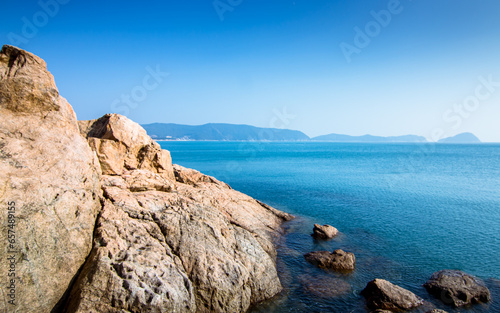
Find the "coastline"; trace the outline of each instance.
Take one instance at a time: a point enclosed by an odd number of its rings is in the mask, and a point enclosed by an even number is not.
[[[305,297],[295,305],[307,305],[308,301],[330,301],[336,298],[357,302],[364,296],[370,309],[380,305],[360,290],[371,284],[380,289],[398,290],[410,296],[411,301],[392,299],[383,305],[407,309],[423,304],[422,299],[432,301],[422,290],[423,276],[416,271],[419,287],[406,283],[405,266],[390,259],[379,260],[381,255],[358,243],[364,240],[379,248],[389,245],[367,229],[357,233],[347,225],[350,216],[337,216],[337,224],[344,223],[340,233],[332,236],[329,242],[310,238],[311,226],[300,222],[286,224],[293,216],[235,190],[226,183],[192,169],[173,164],[170,153],[150,138],[142,127],[123,116],[108,114],[96,120],[78,121],[71,106],[61,97],[42,59],[15,47],[5,46],[0,54],[1,77],[0,84],[3,99],[0,108],[2,115],[1,171],[6,180],[0,197],[9,205],[10,214],[22,217],[16,220],[16,239],[5,253],[20,253],[12,258],[17,279],[24,282],[11,288],[19,310],[30,312],[101,312],[118,311],[244,312],[261,302],[284,295],[277,267],[283,269],[283,262],[292,262],[301,272],[280,272],[288,293],[295,292]],[[344,256],[338,248],[354,251],[359,258],[354,272],[333,274],[306,263],[303,257],[313,249]],[[295,193],[288,200],[305,202],[301,206],[308,209],[330,203],[313,201],[303,193]],[[416,292],[418,296],[387,281],[368,280],[367,275],[386,278]],[[329,188],[318,199],[336,200],[340,193]],[[373,190],[377,185],[366,178],[366,172],[356,177]],[[402,218],[393,228],[409,228],[411,218]],[[315,180],[319,172],[310,171],[307,176],[300,172],[300,179]],[[351,212],[357,202],[347,208],[351,218],[360,218],[363,211]],[[281,179],[281,175],[271,175],[269,169],[259,171],[270,179]],[[267,191],[277,196],[287,195],[275,192],[281,185],[277,182]],[[486,303],[490,300],[483,294],[472,300]],[[10,264],[2,264],[0,269],[5,275],[9,270]],[[383,214],[375,214],[376,224],[382,224]],[[405,258],[419,250],[404,250]],[[276,244],[285,257],[277,258]],[[299,167],[286,167],[287,174]],[[264,181],[257,181],[258,188],[263,189]],[[361,188],[355,192],[366,194],[367,189]],[[357,174],[356,169],[341,174]],[[412,213],[397,211],[398,215]],[[452,156],[461,155],[449,150]],[[481,282],[471,276],[470,281]],[[495,280],[487,282],[495,287]],[[450,276],[463,275],[452,272]]]
[[[4,180],[0,196],[2,202],[9,203],[19,218],[15,220],[16,234],[14,261],[16,278],[11,280],[12,295],[0,294],[0,303],[7,303],[8,297],[15,300],[16,311],[39,312],[244,312],[252,305],[272,297],[283,290],[276,269],[275,237],[282,234],[281,223],[293,217],[233,189],[225,183],[194,170],[173,164],[170,153],[149,137],[141,126],[123,116],[108,114],[96,120],[78,122],[70,104],[60,96],[53,78],[42,59],[26,51],[10,46],[3,46],[0,55],[0,74],[1,118],[0,171]],[[0,273],[6,277],[11,265],[4,262],[0,267]],[[2,226],[7,224],[7,215],[2,215]],[[2,250],[1,255],[6,257],[10,250]],[[7,225],[2,234],[7,234]]]
[[[473,172],[475,176],[466,175],[477,188],[471,197],[477,199],[477,205],[469,198],[466,203],[477,208],[468,211],[461,198],[464,194],[458,192],[467,187],[457,179],[455,185],[437,181],[426,187],[419,178],[419,171],[401,177],[402,166],[386,155],[411,155],[419,147],[412,145],[353,145],[347,150],[340,148],[346,146],[317,143],[304,150],[304,144],[289,145],[271,144],[255,154],[241,154],[238,150],[239,143],[229,144],[216,142],[208,144],[194,142],[189,144],[166,143],[164,147],[169,148],[180,164],[200,169],[227,182],[234,187],[277,208],[296,215],[296,219],[285,224],[286,233],[283,245],[278,247],[278,264],[287,293],[254,308],[252,312],[284,312],[301,308],[328,308],[339,312],[364,311],[362,298],[359,294],[370,280],[380,277],[411,291],[447,312],[457,312],[430,295],[422,286],[433,273],[448,267],[477,275],[486,282],[492,293],[493,302],[469,307],[464,312],[487,312],[499,307],[498,299],[499,293],[491,277],[500,277],[490,254],[496,249],[492,245],[497,235],[489,232],[492,237],[487,242],[480,241],[474,234],[482,232],[474,226],[485,211],[493,210],[497,202],[495,188],[495,171],[487,175],[473,168],[481,168],[481,163],[473,162],[478,157],[487,158],[492,149],[498,153],[498,145],[483,148],[465,145],[440,145],[438,150],[424,161],[430,169],[443,164],[449,164],[441,171],[428,171],[432,178],[452,173],[458,159],[465,166],[463,173]],[[357,267],[354,273],[344,276],[311,267],[304,259],[304,254],[317,250],[332,251],[339,248],[355,253]],[[325,298],[310,291],[320,292],[322,288],[315,288],[313,283],[323,277],[341,278],[351,284],[351,293]],[[341,234],[329,242],[317,242],[310,236],[314,223],[329,224],[338,228]],[[477,216],[460,232],[471,244],[466,248],[461,245],[466,239],[454,240],[452,219],[462,216]],[[478,249],[479,244],[488,245],[494,250]],[[461,255],[475,250],[477,257]],[[492,185],[489,189],[478,190],[485,185]],[[447,208],[442,203],[450,196]],[[471,236],[476,237],[474,241],[469,241]],[[497,225],[493,221],[487,225]]]

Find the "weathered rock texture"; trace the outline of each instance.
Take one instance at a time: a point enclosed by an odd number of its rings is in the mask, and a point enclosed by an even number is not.
[[[226,184],[196,171],[172,165],[169,152],[161,149],[139,125],[120,115],[110,114],[96,120],[78,123],[71,107],[58,93],[53,79],[40,58],[17,48],[5,46],[0,54],[0,198],[2,203],[15,202],[16,232],[16,311],[22,312],[244,312],[252,304],[271,297],[282,289],[276,270],[274,239],[281,231],[280,223],[291,217],[232,189]],[[1,216],[1,241],[7,242],[7,215],[5,211]],[[0,295],[0,310],[4,311],[8,300],[6,286],[2,283]],[[0,275],[7,278],[8,262],[0,262]],[[8,256],[8,248],[5,244],[0,252],[3,260]]]
[[[338,234],[338,230],[334,227],[330,225],[324,225],[314,224],[313,232],[312,236],[316,239],[322,239],[324,240],[331,239],[337,235]]]
[[[97,155],[104,175],[120,175],[125,171],[139,169],[148,170],[173,179],[172,161],[169,151],[161,149],[158,143],[154,142],[147,134],[145,130],[136,123],[122,116],[115,114],[107,114],[99,119],[87,121],[79,121],[79,126],[83,136],[87,138],[90,145]]]
[[[0,218],[0,233],[1,248],[0,276],[5,277],[0,287],[0,311],[15,308],[17,312],[50,312],[63,295],[91,250],[94,225],[100,206],[100,186],[97,160],[84,138],[80,136],[75,114],[66,100],[60,97],[52,76],[47,70],[45,62],[37,56],[11,46],[4,46],[0,53],[0,200],[3,209]],[[15,306],[8,304],[7,275],[10,265],[5,261],[12,255],[15,259]],[[15,202],[14,221],[13,227],[8,227],[7,202]],[[13,249],[6,245],[8,235],[12,235]]]
[[[443,270],[433,274],[429,280],[424,285],[428,292],[444,302],[446,304],[458,307],[481,302],[486,302],[490,301],[490,293],[484,282],[477,278],[461,271],[455,270]]]
[[[407,290],[382,279],[376,279],[369,282],[365,288],[361,293],[366,299],[367,305],[372,310],[380,309],[385,310],[408,310],[422,305],[424,301],[419,297]]]
[[[97,225],[92,253],[70,296],[67,307],[70,312],[106,311],[145,312],[243,312],[252,304],[273,296],[281,290],[275,266],[276,252],[273,243],[273,235],[279,232],[282,221],[290,216],[260,203],[249,197],[231,189],[227,184],[193,170],[171,165],[169,157],[163,162],[156,161],[162,152],[139,125],[121,116],[112,114],[94,121],[80,122],[82,134],[87,137],[91,146],[97,153],[103,172],[111,175],[103,175],[102,186],[106,203]],[[119,147],[119,157],[109,160],[110,150],[104,153],[98,151],[103,145]],[[144,159],[143,150],[154,151]]]
[[[339,271],[351,271],[355,269],[355,254],[338,249],[330,253],[329,251],[317,251],[305,254],[304,256],[307,261],[312,264],[321,268],[325,269],[329,269]]]

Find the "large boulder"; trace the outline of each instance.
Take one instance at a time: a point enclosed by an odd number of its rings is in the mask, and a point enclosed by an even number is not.
[[[121,175],[125,171],[140,169],[152,171],[173,179],[174,176],[171,157],[169,151],[161,149],[160,145],[151,139],[143,128],[136,123],[121,115],[115,114],[107,114],[97,120],[79,121],[79,125],[82,135],[88,139],[89,144],[96,153],[98,157],[104,175]]]
[[[443,270],[434,273],[428,281],[424,285],[428,292],[442,301],[446,304],[458,307],[481,302],[486,302],[490,301],[490,293],[483,281],[473,276],[458,270]]]
[[[98,162],[84,138],[80,135],[74,111],[64,98],[60,97],[53,78],[47,70],[45,62],[35,55],[11,46],[4,46],[0,52],[0,201],[5,208],[0,217],[0,241],[6,244],[9,237],[11,245],[1,244],[0,276],[14,280],[15,289],[7,287],[7,281],[3,281],[0,296],[0,311],[15,308],[16,312],[50,312],[61,299],[92,248],[92,235],[96,218],[101,206],[100,201],[101,190],[99,182]],[[9,304],[8,300],[14,300],[15,306]],[[8,216],[7,203],[11,209]]]
[[[316,239],[320,239],[324,240],[331,239],[337,235],[338,234],[338,230],[334,227],[330,225],[324,225],[314,224],[313,232],[312,236]]]
[[[340,271],[351,271],[355,269],[355,254],[338,249],[330,253],[329,251],[317,251],[305,254],[304,256],[307,261],[312,264],[320,268],[333,270]]]
[[[102,142],[112,141],[114,147],[130,147],[119,154],[119,162],[111,166],[114,160],[106,160],[107,152],[99,158],[103,173],[102,184],[106,204],[96,226],[93,251],[70,295],[66,308],[69,312],[244,312],[253,304],[272,297],[282,290],[276,269],[276,251],[273,243],[274,237],[281,232],[281,223],[292,216],[270,207],[232,189],[226,184],[196,171],[175,165],[172,174],[165,174],[166,165],[150,162],[148,166],[141,166],[139,149],[131,147],[152,146],[150,139],[142,138],[137,145],[134,140],[124,143],[126,133],[141,134],[143,130],[138,124],[128,122],[124,116],[108,115],[96,121],[80,123],[81,130],[97,153]],[[102,134],[109,133],[108,129],[123,136]],[[99,145],[94,144],[97,137],[102,141]]]
[[[380,279],[376,279],[369,282],[365,288],[361,293],[366,299],[367,305],[371,310],[375,310],[379,309],[386,310],[409,310],[422,305],[424,301],[413,293],[403,288],[393,284],[386,280]]]

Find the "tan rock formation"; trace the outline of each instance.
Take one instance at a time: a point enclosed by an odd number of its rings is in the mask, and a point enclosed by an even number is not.
[[[123,310],[127,312],[243,312],[252,304],[273,296],[281,290],[275,264],[276,253],[272,237],[279,232],[282,221],[291,217],[285,213],[280,212],[230,188],[227,184],[193,170],[174,165],[172,176],[157,169],[158,164],[153,162],[140,171],[129,164],[142,164],[132,159],[143,146],[152,146],[150,139],[146,138],[128,152],[120,154],[120,164],[109,165],[114,161],[103,159],[109,152],[99,157],[103,172],[114,175],[103,175],[102,184],[107,203],[97,225],[93,252],[71,294],[67,307],[69,312],[87,312],[91,310],[110,312]],[[98,136],[101,142],[112,141],[112,145],[119,147],[134,147],[133,141],[122,135],[110,135],[126,133],[143,134],[143,128],[120,115],[108,115],[96,121],[80,123],[82,132],[97,152],[99,146],[92,144]],[[164,170],[169,165],[161,164]],[[119,170],[108,171],[113,167]]]
[[[338,230],[334,227],[330,225],[324,225],[314,224],[313,232],[312,236],[316,239],[322,239],[324,240],[331,239],[337,235],[338,234]]]
[[[172,161],[169,151],[161,149],[159,145],[148,136],[145,130],[136,123],[123,116],[116,114],[108,114],[96,120],[84,121],[80,121],[79,125],[82,135],[88,139],[90,145],[97,155],[104,175],[120,175],[127,170],[142,169],[151,171],[162,174],[166,177],[173,179]]]
[[[252,304],[274,296],[282,288],[276,272],[274,238],[281,232],[280,223],[292,217],[232,189],[226,184],[196,171],[177,166],[173,167],[169,152],[160,148],[139,125],[120,115],[108,114],[96,120],[77,123],[73,109],[59,94],[43,60],[25,51],[5,45],[0,54],[0,200],[13,208],[15,218],[14,265],[16,272],[16,311],[21,312],[243,312]],[[2,214],[0,240],[7,242],[9,215]],[[5,310],[9,292],[6,285],[1,285],[0,310]],[[0,275],[6,278],[11,265],[3,261],[0,265]],[[0,252],[3,259],[10,257],[9,247],[5,245]]]
[[[16,312],[50,312],[61,298],[91,250],[94,225],[100,206],[100,194],[99,175],[96,169],[97,163],[94,154],[79,133],[76,117],[70,105],[58,93],[52,75],[47,71],[45,62],[37,56],[11,46],[4,46],[0,53],[0,201],[4,209],[0,217],[0,233],[1,249],[0,276],[5,277],[0,287],[0,311],[5,312],[6,306],[15,307]],[[5,281],[11,268],[16,276],[9,276],[15,280],[15,306],[8,304],[11,292]],[[13,219],[9,218],[6,206],[7,202],[14,202]],[[14,255],[12,266],[4,261]],[[13,247],[6,245],[9,234]]]

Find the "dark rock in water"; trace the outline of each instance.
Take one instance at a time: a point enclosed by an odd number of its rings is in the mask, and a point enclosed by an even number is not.
[[[312,264],[321,268],[325,269],[329,269],[339,271],[351,271],[355,269],[355,257],[353,253],[347,252],[340,249],[337,249],[331,253],[328,251],[317,251],[305,254],[304,256],[307,261]]]
[[[424,285],[428,292],[445,303],[446,304],[458,307],[481,302],[488,302],[490,299],[490,293],[483,281],[462,271],[454,270],[443,270],[433,274],[429,280]]]
[[[314,224],[313,232],[312,236],[316,239],[331,239],[337,235],[338,234],[338,230],[334,227],[330,225],[324,225]]]
[[[349,294],[351,291],[351,285],[342,279],[330,276],[320,276],[320,277],[308,275],[302,275],[298,278],[303,288],[304,292],[309,293],[322,298],[333,298],[343,296]]]
[[[379,309],[384,310],[408,310],[419,306],[423,304],[423,299],[422,299],[411,292],[403,288],[393,284],[388,281],[381,279],[376,279],[369,282],[366,287],[361,293],[366,299],[367,305],[371,310],[375,310]]]
[[[440,309],[434,309],[425,313],[449,313],[445,311]]]

